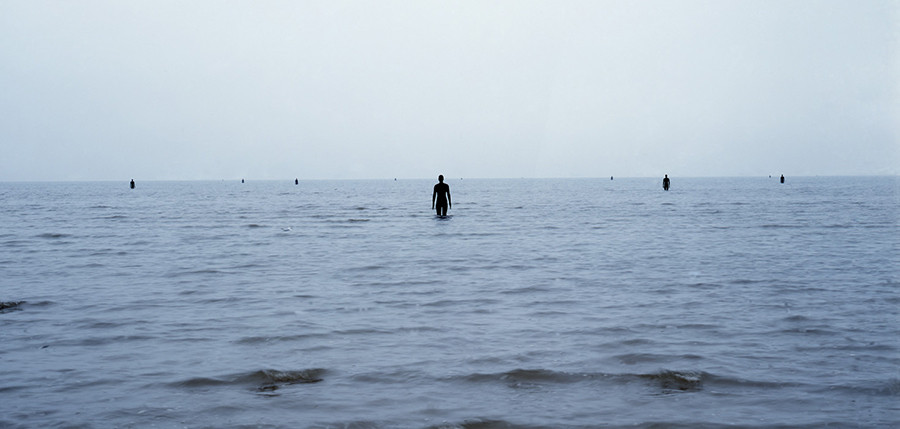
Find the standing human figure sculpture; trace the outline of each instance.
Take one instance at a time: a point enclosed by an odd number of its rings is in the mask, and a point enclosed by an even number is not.
[[[665,176],[662,183],[663,189],[666,191],[668,191],[670,186],[670,181],[667,175],[665,175]]]
[[[444,182],[444,176],[439,174],[438,179],[439,183],[435,184],[433,189],[432,208],[436,210],[436,215],[440,217],[446,217],[448,208],[452,208],[452,203],[450,193],[449,185]]]

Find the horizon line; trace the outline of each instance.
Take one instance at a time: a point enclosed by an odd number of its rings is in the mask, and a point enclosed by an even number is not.
[[[291,183],[295,180],[304,181],[368,181],[437,180],[432,178],[417,177],[343,178],[287,178],[281,179],[265,178],[257,179],[244,177],[232,178],[207,179],[203,178],[185,179],[140,179],[143,182],[228,182],[235,181],[276,182],[286,181]],[[587,176],[579,177],[475,177],[460,177],[448,176],[447,180],[575,180],[613,180],[617,178],[626,179],[655,179],[669,173],[665,173],[658,176],[607,176],[591,177]],[[96,182],[128,182],[132,180],[139,181],[138,177],[122,179],[59,179],[37,180],[0,180],[0,183],[73,183]],[[784,176],[793,178],[864,177],[900,177],[900,174],[833,174]],[[781,174],[720,176],[673,176],[673,178],[686,179],[717,179],[740,178],[778,178],[782,175]]]

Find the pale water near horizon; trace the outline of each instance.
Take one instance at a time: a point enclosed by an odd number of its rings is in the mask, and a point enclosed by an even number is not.
[[[0,183],[0,300],[11,307],[0,310],[0,427],[547,428],[639,427],[900,427],[900,371],[898,177],[882,177],[778,178],[673,179],[670,192],[662,191],[659,179],[449,180],[454,204],[448,219],[436,219],[430,207],[432,181],[181,182],[93,183]]]

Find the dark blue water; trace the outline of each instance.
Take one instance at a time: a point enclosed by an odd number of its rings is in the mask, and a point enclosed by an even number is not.
[[[0,183],[0,301],[7,304],[0,311],[0,427],[556,428],[621,427],[894,427],[900,425],[900,364],[898,178],[880,178],[789,178],[783,186],[775,178],[673,179],[670,192],[662,191],[659,179],[573,180],[449,180],[454,203],[448,219],[436,219],[431,208],[431,181],[181,182],[96,183]]]

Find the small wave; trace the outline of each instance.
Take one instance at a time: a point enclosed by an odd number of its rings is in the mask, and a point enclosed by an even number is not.
[[[248,344],[252,345],[265,343],[278,342],[287,342],[300,341],[313,338],[327,337],[329,334],[300,334],[298,335],[276,336],[267,337],[269,336],[261,336],[245,337],[236,341],[237,344]]]
[[[71,234],[59,233],[43,233],[35,236],[35,237],[39,238],[52,239],[56,239],[72,237],[72,235]]]
[[[17,386],[0,386],[0,393],[6,393],[15,392],[21,390],[25,390],[29,388],[29,386],[19,385]],[[2,420],[0,420],[0,427],[13,427],[12,425],[6,426],[4,425]]]
[[[249,228],[262,228],[263,226],[264,225],[254,224],[247,224],[249,225],[245,225]]]
[[[86,264],[74,265],[70,265],[66,266],[66,268],[71,269],[81,269],[102,268],[106,266],[104,264],[96,263],[88,263]]]
[[[790,328],[777,331],[775,333],[784,334],[800,334],[805,335],[828,336],[832,336],[836,335],[836,332],[832,330],[818,328],[812,327],[798,327],[794,328]],[[820,346],[816,346],[814,347],[798,347],[798,349],[817,350],[824,349]]]
[[[112,344],[118,346],[128,342],[132,342],[154,340],[158,340],[158,337],[142,335],[117,335],[119,336],[97,337],[97,336],[78,339],[69,339],[57,341],[42,346],[41,348],[58,347],[93,347],[104,346]]]
[[[494,299],[462,299],[458,300],[450,299],[443,299],[441,300],[435,301],[421,304],[422,306],[427,307],[444,307],[460,305],[465,305],[469,307],[473,307],[481,305],[489,304],[493,304],[499,302],[498,300]]]
[[[730,284],[741,285],[745,285],[762,283],[763,281],[758,280],[744,279],[736,279],[729,282]]]
[[[7,248],[24,247],[29,244],[29,241],[23,240],[10,240],[2,243],[2,248]]]
[[[819,386],[821,391],[833,392],[838,391],[846,392],[854,396],[861,394],[866,396],[885,397],[900,397],[900,379],[894,378],[890,378],[882,380],[874,380],[865,382],[865,384],[845,385],[837,385],[831,384],[823,386]]]
[[[782,229],[797,228],[801,228],[804,226],[800,225],[794,224],[793,225],[789,224],[764,224],[759,226],[762,228],[767,229]]]
[[[594,377],[589,374],[575,374],[544,369],[516,369],[511,371],[501,373],[485,374],[480,373],[472,374],[463,377],[464,381],[475,382],[490,382],[501,381],[513,386],[519,386],[523,384],[546,383],[572,383]]]
[[[500,291],[499,293],[504,294],[524,294],[541,293],[548,292],[551,290],[545,287],[537,286],[529,286],[515,289],[509,289]]]
[[[113,249],[100,249],[98,250],[90,253],[84,256],[94,257],[103,256],[113,255],[117,255],[119,253],[114,252]]]
[[[675,359],[694,360],[703,360],[702,356],[687,354],[678,356],[654,354],[652,353],[628,353],[615,356],[615,358],[625,365],[634,365],[640,363],[661,363],[671,361],[674,357]]]
[[[599,380],[620,384],[629,383],[639,380],[650,383],[650,385],[659,388],[662,393],[685,392],[701,391],[706,382],[717,378],[712,375],[703,371],[683,370],[663,370],[654,373],[640,374],[577,373],[573,373],[543,369],[517,369],[508,372],[488,374],[477,373],[454,378],[469,382],[483,383],[488,382],[502,382],[513,388],[529,387],[544,384],[569,384],[587,382],[595,382]]]
[[[687,286],[695,289],[706,290],[710,290],[719,289],[723,286],[722,285],[715,283],[701,283],[703,282],[699,283],[690,284]]]
[[[359,267],[355,267],[348,270],[353,271],[360,271],[364,272],[371,271],[375,271],[387,268],[389,267],[382,265],[369,265],[367,266]]]
[[[398,287],[411,288],[419,286],[428,286],[442,284],[442,282],[435,280],[421,280],[417,281],[413,280],[391,281],[382,280],[380,281],[373,281],[367,284],[374,287]]]
[[[469,419],[459,423],[443,423],[439,425],[426,427],[426,429],[532,429],[543,428],[546,426],[539,426],[523,425],[517,424],[503,420],[487,419]]]
[[[0,313],[2,313],[10,311],[21,310],[21,305],[25,303],[25,301],[10,301],[8,302],[0,302]]]
[[[384,334],[389,334],[393,332],[389,330],[371,329],[348,329],[344,330],[333,331],[336,335],[361,335]]]
[[[686,324],[675,325],[675,329],[689,329],[710,330],[717,330],[722,326],[718,325],[699,323],[688,323]]]
[[[876,384],[872,386],[866,386],[867,391],[871,392],[879,396],[883,396],[900,397],[900,379],[892,378]]]
[[[249,263],[247,264],[237,265],[232,268],[238,269],[242,269],[257,268],[262,267],[262,265],[254,263]]]
[[[650,345],[655,344],[655,341],[649,339],[643,338],[631,338],[627,339],[616,342],[618,344],[626,346],[633,346]],[[630,331],[626,329],[620,329],[621,332],[626,333],[630,333]]]
[[[688,392],[701,390],[705,379],[708,378],[708,374],[700,371],[680,371],[664,370],[654,374],[639,375],[639,377],[657,382],[664,393],[677,391]]]
[[[501,233],[495,232],[473,232],[471,233],[465,233],[455,234],[455,235],[464,239],[473,238],[491,237],[496,236],[502,235]]]
[[[171,278],[178,277],[195,275],[212,274],[220,274],[223,272],[215,269],[202,269],[200,270],[190,270],[178,271],[166,274],[166,277]]]
[[[385,383],[386,384],[396,384],[399,382],[408,382],[412,380],[428,380],[428,375],[422,372],[413,370],[397,370],[399,371],[387,372],[379,372],[359,374],[351,376],[354,381],[367,384]]]
[[[805,322],[810,320],[810,319],[804,316],[800,315],[795,315],[784,318],[783,320],[789,322]]]
[[[204,388],[222,386],[244,386],[260,392],[270,392],[286,385],[319,383],[324,379],[325,369],[311,369],[287,371],[268,369],[246,373],[234,374],[216,378],[204,377],[198,377],[174,383],[172,387],[189,388]]]
[[[86,321],[81,324],[81,328],[94,329],[110,329],[129,325],[125,323],[103,322],[91,321]]]

